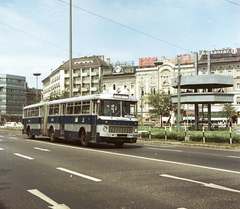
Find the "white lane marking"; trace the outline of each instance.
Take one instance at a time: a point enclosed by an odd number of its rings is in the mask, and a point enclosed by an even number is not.
[[[239,156],[229,156],[227,157],[234,158],[240,158]]]
[[[0,141],[3,141],[1,138]]]
[[[218,189],[228,191],[239,193],[240,193],[240,190],[237,190],[225,187],[218,185],[215,184],[202,182],[189,179],[178,177],[166,174],[164,174],[160,175],[160,176],[174,179],[186,181],[194,183],[204,185],[202,186]]]
[[[152,144],[154,145],[150,144],[144,144],[145,146],[149,146],[160,147],[164,147],[162,148],[166,147],[170,147],[174,148],[176,146],[163,145],[156,145]]]
[[[5,137],[1,135],[0,135],[0,137]]]
[[[85,178],[93,181],[98,182],[103,181],[101,179],[93,178],[95,177],[87,176],[88,175],[83,174],[70,170],[64,168],[58,167],[59,168],[55,168],[57,169],[71,174]]]
[[[0,151],[5,150],[2,148],[0,148]]]
[[[15,137],[10,137],[8,138],[15,139],[19,139]]]
[[[31,160],[35,159],[34,158],[27,156],[17,153],[14,153],[14,155],[25,158]]]
[[[77,147],[73,147],[66,145],[56,144],[44,142],[38,141],[34,141],[26,139],[28,140],[26,141],[33,142],[47,144],[49,145],[62,147],[74,149],[83,150],[91,152],[95,152],[107,154],[112,155],[114,155],[128,157],[139,159],[147,160],[151,161],[167,163],[172,164],[186,166],[200,168],[212,170],[226,172],[231,173],[240,174],[240,171],[236,171],[224,169],[222,169],[211,167],[197,165],[184,163],[172,161],[158,159],[145,157],[138,156],[125,154],[111,152],[99,150],[85,148]]]
[[[49,206],[49,208],[60,209],[70,209],[69,207],[64,204],[59,204],[53,200],[48,197],[47,196],[36,189],[31,189],[33,190],[27,190],[27,191],[43,200],[53,206]]]
[[[176,150],[168,149],[154,148],[146,148],[148,149],[159,150],[168,151],[179,152],[183,152],[180,150]]]
[[[50,150],[37,147],[34,147],[34,149],[47,152],[50,152]]]

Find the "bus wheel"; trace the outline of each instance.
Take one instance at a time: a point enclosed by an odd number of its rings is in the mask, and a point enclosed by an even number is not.
[[[31,130],[32,129],[28,128],[27,134],[30,139],[34,139],[35,137],[36,136],[31,134]]]
[[[57,141],[55,136],[55,132],[54,132],[53,128],[51,128],[49,133],[50,139],[52,142],[56,142]]]
[[[125,144],[121,142],[117,143],[115,143],[115,146],[118,148],[120,148]]]
[[[89,144],[87,138],[87,136],[85,130],[83,130],[82,132],[81,130],[80,140],[83,147],[87,147]]]

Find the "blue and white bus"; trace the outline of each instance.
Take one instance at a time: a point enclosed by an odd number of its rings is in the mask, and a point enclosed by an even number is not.
[[[53,142],[59,139],[67,139],[79,141],[85,148],[91,143],[113,143],[118,147],[122,147],[124,143],[136,143],[138,135],[137,101],[135,97],[126,94],[104,93],[100,94],[97,94],[57,100],[30,105],[23,108],[23,128],[22,133],[27,134],[29,138],[33,139],[37,136],[49,136]]]

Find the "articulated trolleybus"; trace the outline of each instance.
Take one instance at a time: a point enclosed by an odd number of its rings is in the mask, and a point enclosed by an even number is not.
[[[80,141],[82,145],[86,147],[91,143],[113,143],[118,147],[122,147],[124,143],[136,143],[138,135],[137,101],[135,97],[125,94],[103,93],[101,94],[97,94],[63,99],[30,105],[23,108],[23,134],[27,134],[29,138],[33,139],[37,136],[49,136],[53,142],[59,139],[67,139]]]

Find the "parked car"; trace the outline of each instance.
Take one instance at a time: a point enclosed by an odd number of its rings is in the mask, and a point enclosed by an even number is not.
[[[20,122],[7,122],[4,126],[5,128],[9,127],[13,128],[11,127],[21,127],[24,125]]]
[[[16,127],[16,124],[18,123],[14,122],[8,122],[3,126],[6,127]]]

